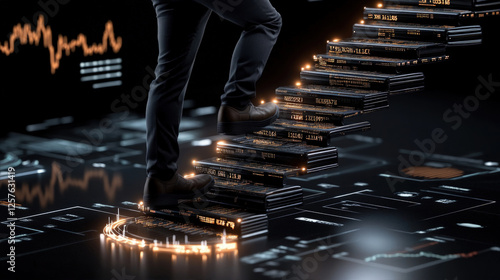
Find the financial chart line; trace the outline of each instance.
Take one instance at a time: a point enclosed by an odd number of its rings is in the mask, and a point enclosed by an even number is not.
[[[50,58],[51,73],[54,75],[59,66],[64,53],[67,56],[76,51],[77,46],[82,49],[84,56],[89,56],[97,54],[105,54],[110,46],[114,53],[118,53],[122,46],[122,37],[115,37],[113,23],[109,20],[105,25],[105,29],[102,38],[102,42],[98,44],[94,43],[89,45],[87,38],[84,34],[80,33],[76,39],[69,40],[68,37],[60,34],[57,37],[57,42],[54,46],[52,30],[50,26],[45,25],[44,15],[40,15],[38,19],[36,29],[32,30],[31,24],[27,23],[23,25],[18,24],[13,27],[9,40],[0,45],[0,51],[8,56],[16,51],[16,41],[19,41],[20,45],[39,45],[42,38],[43,40],[43,46],[49,50]]]
[[[123,179],[121,174],[115,174],[111,179],[104,169],[95,169],[85,170],[82,178],[74,178],[69,175],[65,177],[63,175],[64,172],[58,163],[54,162],[52,165],[52,170],[49,183],[44,189],[40,183],[31,186],[24,182],[16,191],[16,200],[23,203],[31,203],[34,199],[38,198],[41,207],[44,208],[50,203],[54,202],[56,190],[56,185],[59,186],[59,191],[62,195],[68,188],[77,188],[86,191],[88,188],[92,180],[101,180],[102,182],[104,191],[109,201],[113,201],[116,193],[123,185]],[[0,188],[5,184],[0,183]]]
[[[366,258],[365,257],[365,262],[373,262],[379,259],[402,258],[421,258],[423,257],[428,258],[432,258],[440,260],[444,260],[462,258],[470,258],[478,254],[477,250],[472,252],[466,253],[459,253],[442,255],[428,252],[421,251],[417,253],[405,253],[383,254],[379,254]]]
[[[405,253],[413,251],[415,251],[428,247],[432,246],[437,245],[440,243],[436,241],[432,241],[434,242],[429,242],[424,244],[418,245],[411,248],[407,249],[403,251],[399,251],[392,254],[401,253]]]

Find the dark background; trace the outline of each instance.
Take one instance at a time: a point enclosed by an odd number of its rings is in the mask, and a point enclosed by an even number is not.
[[[122,99],[123,95],[130,97],[137,86],[145,93],[144,80],[151,82],[151,69],[155,68],[157,51],[156,40],[156,23],[154,11],[150,1],[99,1],[53,0],[45,2],[2,0],[0,4],[0,41],[3,45],[8,38],[14,25],[27,22],[36,23],[39,14],[45,14],[53,33],[54,45],[58,34],[66,35],[71,40],[81,33],[86,34],[89,43],[100,42],[105,24],[109,19],[113,22],[115,35],[123,38],[123,47],[117,55],[110,50],[105,54],[84,57],[79,48],[69,56],[62,56],[60,67],[55,74],[50,74],[49,51],[41,46],[20,45],[17,52],[7,56],[0,53],[0,81],[2,134],[12,131],[24,131],[27,124],[42,122],[46,119],[73,115],[75,121],[99,118],[104,115],[115,112],[124,107],[142,115],[147,101],[144,95],[131,106],[125,105]],[[362,19],[364,6],[375,6],[379,1],[328,0],[320,1],[292,0],[271,1],[282,15],[284,24],[282,31],[263,76],[258,85],[257,103],[260,99],[272,99],[275,87],[296,83],[299,78],[300,67],[311,62],[313,54],[324,52],[326,40],[351,37],[352,24]],[[193,100],[192,106],[220,105],[219,97],[227,77],[229,63],[233,47],[239,36],[239,28],[213,14],[209,22],[201,48],[199,52],[186,99]],[[494,43],[476,47],[450,50],[452,61],[444,65],[429,67],[426,71],[427,89],[455,91],[457,96],[473,94],[479,75],[498,74],[498,51]],[[80,82],[79,65],[80,61],[90,61],[118,57],[123,59],[123,86],[94,90],[86,83]],[[494,41],[498,33],[496,26],[485,25],[486,42]]]
[[[0,5],[0,41],[2,45],[8,39],[14,25],[28,22],[36,24],[39,14],[44,14],[53,33],[54,45],[58,34],[65,35],[71,40],[81,33],[86,34],[89,43],[100,43],[105,24],[109,19],[113,22],[115,35],[123,38],[123,47],[117,55],[110,50],[105,54],[84,57],[79,48],[69,56],[63,56],[60,66],[53,75],[50,71],[49,51],[42,46],[18,45],[17,52],[8,56],[0,54],[2,120],[3,124],[2,134],[11,131],[24,131],[26,124],[42,122],[46,119],[72,115],[76,121],[99,117],[112,112],[111,104],[123,94],[130,95],[134,87],[143,87],[143,79],[151,77],[147,69],[154,69],[157,55],[155,14],[150,1],[117,1],[79,1],[75,0],[27,1],[1,0]],[[361,19],[363,6],[374,5],[375,1],[332,0],[328,1],[282,0],[271,2],[282,15],[284,24],[280,37],[261,80],[258,85],[259,89],[257,99],[272,98],[274,89],[279,86],[294,83],[298,78],[300,67],[310,62],[315,53],[324,52],[326,40],[350,37],[352,24]],[[233,48],[239,36],[240,29],[212,13],[196,63],[186,99],[196,99],[196,104],[219,106],[219,98],[228,74],[228,68]],[[118,57],[123,58],[123,86],[94,90],[87,84],[80,82],[79,65],[80,61],[90,61]],[[139,101],[133,111],[142,114],[146,103],[145,99]]]

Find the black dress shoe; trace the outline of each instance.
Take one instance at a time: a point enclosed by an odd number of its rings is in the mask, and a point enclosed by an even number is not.
[[[177,205],[179,199],[190,199],[198,197],[206,193],[214,184],[214,180],[211,175],[202,174],[186,177],[186,178],[176,173],[171,179],[166,181],[151,177],[147,177],[144,188],[143,201],[145,208],[149,207],[151,209],[161,209],[165,207]]]
[[[273,103],[268,103],[261,105],[255,107],[251,102],[247,107],[241,110],[227,105],[222,105],[219,110],[218,115],[218,125],[217,127],[218,133],[232,135],[244,134],[253,132],[273,123],[278,118],[279,112],[278,106]]]

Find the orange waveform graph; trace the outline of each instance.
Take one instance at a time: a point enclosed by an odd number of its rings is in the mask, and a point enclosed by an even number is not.
[[[118,190],[122,188],[123,184],[123,179],[121,174],[114,174],[111,178],[104,169],[86,169],[82,177],[80,178],[76,178],[69,175],[64,176],[64,172],[60,165],[56,162],[52,162],[50,179],[48,185],[42,185],[40,182],[33,185],[24,182],[18,185],[16,189],[16,201],[22,202],[24,204],[31,204],[37,197],[41,207],[44,208],[50,203],[54,203],[56,192],[56,186],[59,186],[59,191],[62,195],[67,190],[71,188],[79,189],[83,191],[87,191],[92,181],[96,182],[100,181],[108,201],[113,201]],[[3,181],[0,181],[0,190],[3,186],[7,186],[7,180]]]
[[[98,43],[89,44],[85,35],[80,33],[76,39],[69,40],[67,36],[57,35],[57,42],[54,46],[52,28],[45,24],[44,16],[40,15],[38,19],[36,28],[33,31],[31,24],[27,23],[23,25],[18,24],[13,27],[12,32],[9,39],[0,45],[0,52],[8,56],[14,52],[16,42],[19,41],[20,45],[34,45],[39,46],[41,39],[43,39],[43,47],[49,49],[51,72],[54,75],[59,66],[64,53],[67,57],[78,48],[82,49],[84,56],[90,56],[98,54],[102,55],[107,52],[110,46],[114,54],[120,51],[123,42],[121,37],[115,37],[113,23],[109,20],[105,25],[105,29],[103,33],[102,42]]]

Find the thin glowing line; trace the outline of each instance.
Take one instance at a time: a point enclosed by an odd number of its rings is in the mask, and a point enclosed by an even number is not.
[[[96,75],[85,76],[81,78],[81,81],[84,82],[98,80],[104,79],[117,78],[122,76],[122,72],[111,72],[113,73],[109,73]]]
[[[110,66],[102,66],[90,68],[81,69],[79,73],[83,75],[88,74],[102,72],[106,72],[119,70],[123,69],[121,65],[112,65]]]
[[[80,68],[91,67],[93,67],[105,65],[119,64],[123,61],[122,60],[121,58],[117,58],[115,59],[97,60],[96,61],[82,62],[80,64]]]
[[[110,81],[112,82],[97,83],[92,86],[94,89],[98,89],[102,88],[113,87],[122,85],[122,81]]]

